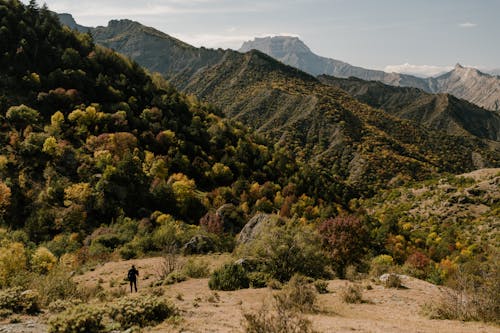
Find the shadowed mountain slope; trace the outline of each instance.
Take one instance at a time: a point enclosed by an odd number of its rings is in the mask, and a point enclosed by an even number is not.
[[[413,120],[428,127],[438,130],[443,130],[450,135],[471,135],[500,142],[500,113],[486,110],[464,100],[459,99],[449,94],[430,94],[416,88],[404,87],[395,87],[374,81],[365,81],[355,78],[344,79],[323,75],[318,77],[321,82],[341,88],[361,102],[386,111],[401,118]]]

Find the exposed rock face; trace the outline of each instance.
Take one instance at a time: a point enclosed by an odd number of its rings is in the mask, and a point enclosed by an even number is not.
[[[338,60],[322,57],[315,54],[298,38],[285,36],[258,38],[252,41],[245,42],[240,49],[241,53],[253,49],[261,51],[286,64],[300,69],[313,75],[319,75],[324,74],[342,78],[354,77],[370,81],[380,81],[388,85],[406,87],[415,87],[431,93],[448,93],[478,105],[489,110],[500,111],[500,77],[489,75],[472,68],[466,68],[457,64],[454,70],[434,78],[421,78],[410,75],[372,70],[354,66]]]
[[[464,67],[457,64],[453,70],[438,77],[429,79],[431,82],[432,92],[445,92],[466,100],[490,110],[500,111],[500,77],[490,75],[483,73],[476,69]]]
[[[77,23],[71,14],[63,13],[61,14],[57,14],[61,23],[65,25],[74,30],[85,33],[86,32],[90,30],[92,28],[87,27],[77,24]]]
[[[276,225],[277,221],[276,217],[268,214],[258,213],[252,217],[247,223],[242,230],[238,236],[237,240],[237,244],[247,244],[251,242],[255,239],[258,239],[261,232],[265,230],[271,226]]]

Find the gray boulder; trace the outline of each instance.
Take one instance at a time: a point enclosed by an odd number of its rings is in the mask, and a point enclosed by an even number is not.
[[[257,213],[247,222],[239,234],[237,238],[237,245],[247,244],[258,238],[262,231],[266,230],[268,228],[278,224],[279,220],[276,215],[271,215],[263,213]]]

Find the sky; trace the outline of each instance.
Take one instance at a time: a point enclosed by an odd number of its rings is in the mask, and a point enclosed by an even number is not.
[[[434,75],[451,69],[457,63],[482,69],[500,68],[500,0],[270,0],[97,0],[41,0],[40,4],[47,3],[50,9],[60,13],[64,12],[72,14],[78,23],[85,26],[107,25],[108,20],[128,18],[155,28],[195,46],[238,49],[245,40],[272,35],[290,35],[299,37],[318,55],[344,61],[354,65],[367,68],[415,74],[423,76]]]

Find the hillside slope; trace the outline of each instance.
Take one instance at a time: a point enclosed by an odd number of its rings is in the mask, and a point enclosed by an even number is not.
[[[358,204],[381,223],[381,230],[390,230],[394,233],[402,236],[400,242],[404,242],[405,247],[423,247],[424,251],[429,254],[432,259],[437,262],[445,258],[458,262],[474,259],[479,262],[490,256],[498,259],[498,245],[500,214],[500,168],[477,170],[473,172],[456,176],[450,176],[382,192],[372,198],[360,201]],[[385,247],[395,258],[404,254],[398,251],[394,244],[385,243]]]
[[[202,68],[210,66],[218,62],[225,52],[221,50],[210,50],[203,48],[196,48],[157,30],[129,20],[113,20],[105,27],[99,27],[90,29],[96,43],[114,50],[128,56],[135,61],[152,72],[159,72],[168,79],[183,71],[189,71],[193,73]]]
[[[366,69],[354,66],[338,60],[322,57],[315,54],[298,38],[285,36],[257,38],[252,41],[245,42],[240,49],[241,53],[254,49],[263,52],[284,63],[300,69],[313,75],[320,75],[324,74],[342,78],[354,77],[370,81],[379,81],[392,86],[409,87],[415,87],[431,93],[448,93],[490,110],[496,111],[500,110],[500,77],[489,75],[472,68],[465,68],[457,64],[453,70],[434,78],[421,78],[410,75],[395,73],[387,73],[382,71]]]
[[[180,75],[172,82],[183,90],[213,102],[224,110],[226,114],[245,123],[259,131],[268,134],[283,145],[290,145],[298,155],[307,160],[315,161],[324,166],[329,165],[329,172],[341,175],[357,186],[373,182],[380,184],[388,181],[399,172],[408,177],[418,177],[425,173],[445,170],[453,172],[466,165],[471,168],[479,167],[475,163],[479,162],[468,149],[481,146],[484,152],[489,151],[478,139],[448,136],[441,133],[425,129],[412,122],[401,120],[357,102],[345,92],[337,88],[322,84],[314,78],[280,63],[256,50],[243,55],[236,52],[228,53],[222,62],[193,77]],[[489,155],[493,164],[497,163],[498,149]]]
[[[247,52],[253,49],[260,51],[286,64],[300,69],[310,74],[315,76],[324,74],[342,78],[354,77],[369,81],[379,81],[396,86],[405,86],[416,87],[425,90],[429,89],[428,85],[426,81],[414,76],[397,73],[387,73],[383,71],[366,69],[361,67],[354,66],[342,61],[320,56],[312,52],[306,44],[297,37],[281,36],[269,37],[256,38],[251,41],[244,42],[239,51],[242,52]]]
[[[46,9],[23,5],[17,1],[1,1],[2,20],[0,56],[0,226],[21,231],[28,241],[40,242],[67,237],[74,232],[73,240],[80,243],[97,228],[111,224],[121,229],[108,245],[115,248],[131,240],[138,231],[141,218],[143,231],[151,232],[157,229],[151,220],[161,215],[191,231],[200,229],[187,227],[184,222],[196,224],[205,213],[231,201],[234,217],[219,228],[237,231],[246,214],[252,214],[257,202],[267,195],[272,199],[299,167],[294,161],[276,154],[266,141],[250,133],[248,129],[225,118],[211,106],[179,93],[158,75],[150,76],[136,63],[108,49],[94,45],[90,37],[62,27],[56,17]],[[282,160],[290,167],[277,169],[272,160]],[[254,191],[251,198],[239,196],[248,192],[252,184]],[[266,198],[267,210],[278,209]],[[259,191],[259,183],[271,189]]]
[[[365,81],[354,78],[344,79],[323,75],[318,77],[321,82],[341,88],[361,102],[376,108],[382,109],[400,118],[413,120],[418,123],[437,130],[442,130],[451,135],[473,135],[478,137],[496,141],[500,141],[500,113],[486,110],[468,102],[447,94],[430,94],[416,88],[404,87],[394,87],[375,81]]]
[[[498,163],[498,151],[492,150],[480,139],[454,137],[422,128],[417,124],[395,118],[359,103],[339,89],[322,84],[315,78],[255,51],[244,55],[233,51],[209,50],[193,48],[157,31],[126,20],[110,22],[110,27],[97,28],[96,41],[109,41],[104,43],[130,56],[146,66],[151,60],[150,70],[159,70],[175,86],[221,108],[226,115],[242,122],[279,143],[281,149],[292,152],[302,161],[310,164],[311,173],[309,184],[333,183],[350,191],[366,193],[381,186],[386,186],[392,178],[417,179],[442,171],[460,172]],[[168,44],[171,49],[163,52],[143,45],[147,40]],[[207,54],[208,64],[196,53]],[[141,55],[146,52],[152,57],[147,59]],[[148,31],[148,36],[143,38],[144,31]],[[408,131],[414,135],[408,136]]]

